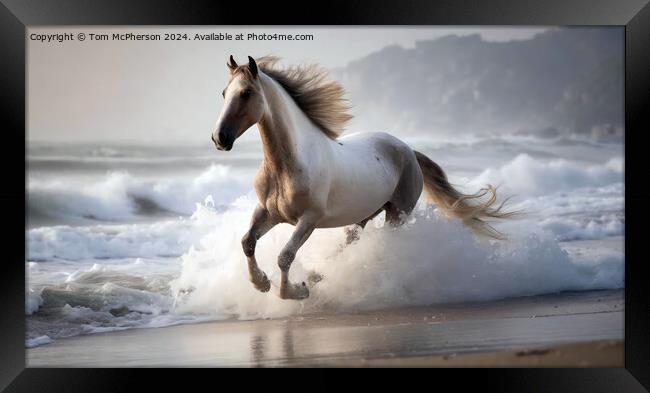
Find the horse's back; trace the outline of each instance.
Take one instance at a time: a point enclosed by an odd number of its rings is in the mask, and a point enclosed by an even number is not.
[[[367,163],[369,159],[374,158],[374,161],[381,163],[383,168],[392,175],[398,175],[404,168],[412,163],[418,163],[413,151],[410,146],[393,135],[383,132],[365,132],[359,133],[349,134],[338,139],[341,154],[346,162],[358,164],[356,166],[363,166],[363,163]]]

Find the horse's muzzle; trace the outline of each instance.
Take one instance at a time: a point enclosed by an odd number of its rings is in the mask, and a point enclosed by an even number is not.
[[[220,131],[216,140],[213,133],[211,137],[211,138],[217,149],[223,151],[223,150],[228,151],[232,149],[234,142],[234,138],[230,138],[228,134],[222,131]]]

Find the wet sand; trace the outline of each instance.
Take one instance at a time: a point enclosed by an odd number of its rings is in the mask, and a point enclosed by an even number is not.
[[[573,292],[487,302],[441,305],[384,310],[359,313],[324,313],[269,320],[239,321],[224,321],[150,329],[137,329],[60,339],[48,345],[27,349],[27,367],[129,367],[302,366],[380,366],[451,367],[466,366],[491,367],[623,367],[624,311],[624,290],[606,291]]]

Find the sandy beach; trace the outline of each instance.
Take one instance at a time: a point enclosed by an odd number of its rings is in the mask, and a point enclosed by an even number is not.
[[[350,314],[346,313],[299,315],[286,318],[244,321],[232,320],[149,329],[137,329],[72,337],[27,350],[27,367],[225,367],[339,366],[356,367],[371,366],[460,367],[464,366],[495,367],[623,367],[624,290],[603,291],[573,292],[484,302],[392,309]]]

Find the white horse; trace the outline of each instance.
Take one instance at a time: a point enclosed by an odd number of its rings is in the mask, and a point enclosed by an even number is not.
[[[384,210],[389,225],[401,225],[404,217],[412,211],[424,187],[429,196],[448,216],[458,218],[479,234],[500,238],[500,234],[485,222],[485,218],[505,218],[512,214],[493,206],[496,200],[495,189],[490,186],[473,195],[464,195],[453,188],[438,165],[400,140],[386,133],[358,133],[339,137],[344,125],[352,117],[347,113],[342,86],[327,79],[323,70],[314,66],[280,69],[276,67],[277,58],[266,57],[255,60],[249,56],[247,65],[238,66],[231,55],[229,61],[230,80],[223,91],[224,105],[211,137],[218,150],[231,151],[235,140],[254,124],[258,125],[263,146],[264,157],[254,183],[259,203],[254,211],[249,230],[242,238],[243,250],[248,259],[249,279],[259,291],[268,292],[270,283],[265,273],[258,267],[255,257],[256,241],[280,222],[295,225],[294,232],[278,257],[281,276],[280,297],[284,299],[304,299],[310,295],[305,283],[292,285],[289,280],[289,270],[297,252],[315,229],[357,225],[348,229],[348,241],[354,240],[367,222]],[[489,200],[481,202],[480,198],[489,193]]]

